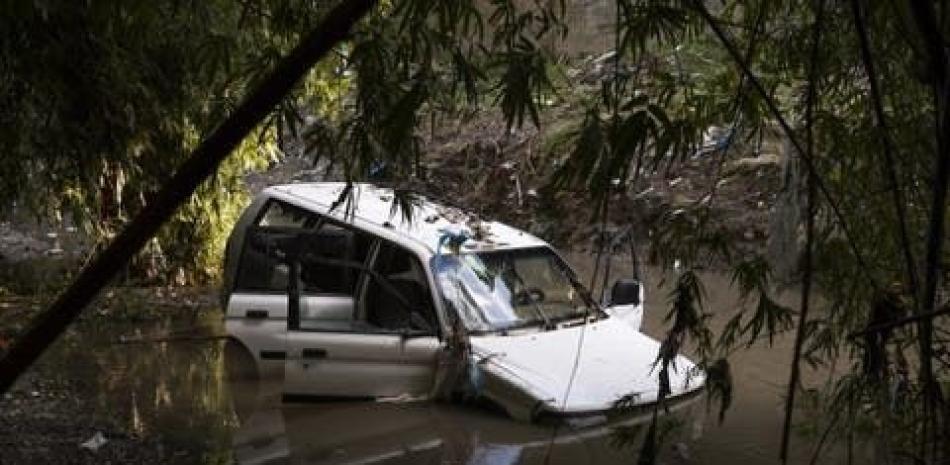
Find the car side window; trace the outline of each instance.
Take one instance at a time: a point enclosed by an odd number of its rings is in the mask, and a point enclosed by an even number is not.
[[[298,207],[279,201],[270,201],[265,207],[263,213],[258,219],[256,226],[265,227],[298,228],[312,227],[318,218],[314,214]]]
[[[276,245],[275,238],[313,227],[318,221],[317,215],[295,206],[280,201],[272,200],[266,204],[263,211],[253,227],[249,228],[245,237],[234,289],[238,292],[285,293],[289,276],[289,269]]]
[[[367,234],[326,222],[319,230],[304,246],[305,254],[301,260],[301,279],[304,293],[309,294],[336,295],[353,297],[373,239]]]
[[[300,271],[301,289],[303,294],[353,296],[372,241],[370,235],[326,221],[318,215],[287,203],[274,200],[267,204],[254,226],[247,231],[236,283],[236,290],[275,293],[286,293],[290,273],[283,252],[276,245],[280,238],[311,231],[301,244]]]
[[[435,331],[437,325],[431,294],[423,267],[417,257],[409,251],[394,244],[382,242],[373,264],[373,273],[367,284],[364,307],[366,322],[374,327],[392,331],[411,330]]]

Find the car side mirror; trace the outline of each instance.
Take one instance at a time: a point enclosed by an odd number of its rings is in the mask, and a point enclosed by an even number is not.
[[[610,303],[611,306],[626,305],[640,305],[640,289],[641,283],[635,279],[625,278],[616,281],[612,287]]]

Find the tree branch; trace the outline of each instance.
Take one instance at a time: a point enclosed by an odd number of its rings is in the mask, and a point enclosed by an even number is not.
[[[876,121],[883,146],[882,154],[883,158],[882,168],[888,183],[895,212],[897,216],[899,240],[901,245],[908,282],[916,306],[919,302],[918,295],[918,282],[914,259],[907,229],[905,204],[895,171],[896,159],[894,155],[895,150],[883,109],[882,99],[874,66],[867,29],[862,11],[858,0],[851,0],[851,7],[860,44],[862,59],[870,87],[870,97],[872,101]]]
[[[851,339],[855,339],[873,333],[892,330],[892,329],[912,323],[916,323],[925,320],[931,320],[937,317],[950,314],[950,306],[944,306],[939,309],[929,312],[917,314],[885,323],[870,326],[860,331],[852,332],[847,336]]]
[[[206,139],[197,147],[169,181],[101,254],[85,267],[68,288],[40,315],[33,320],[30,326],[0,361],[0,393],[6,392],[18,378],[72,322],[117,272],[158,230],[210,175],[214,173],[219,165],[246,136],[256,126],[277,106],[309,69],[338,43],[345,39],[351,27],[376,4],[376,0],[343,0],[329,12],[318,27],[307,35],[241,105]]]
[[[927,47],[927,64],[932,76],[935,102],[935,124],[937,147],[935,158],[935,173],[932,188],[932,201],[927,235],[923,293],[917,311],[920,318],[918,322],[918,338],[921,360],[920,373],[925,395],[925,412],[930,420],[932,439],[923,433],[923,443],[931,439],[935,449],[942,436],[938,430],[939,423],[934,412],[934,405],[941,402],[942,396],[934,378],[932,362],[933,352],[933,316],[925,317],[927,313],[936,313],[936,291],[945,232],[945,210],[947,206],[947,193],[950,180],[950,145],[947,140],[950,129],[950,61],[945,40],[936,21],[936,14],[932,0],[911,0],[910,5],[912,15]]]
[[[790,377],[787,388],[785,411],[780,452],[780,459],[783,464],[787,463],[794,403],[800,376],[800,359],[805,337],[805,329],[808,317],[812,276],[812,259],[814,235],[815,197],[815,176],[809,173],[806,178],[807,186],[806,215],[806,237],[804,254],[802,258],[802,282],[799,318],[794,346]],[[825,4],[824,0],[818,0],[812,38],[806,106],[805,121],[806,147],[810,158],[814,156],[814,136],[813,132],[814,110],[817,98],[818,70],[821,33]]]

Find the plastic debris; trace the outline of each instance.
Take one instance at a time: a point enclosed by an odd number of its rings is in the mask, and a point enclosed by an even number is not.
[[[98,451],[101,447],[105,445],[108,441],[105,437],[101,431],[97,431],[91,438],[84,442],[79,445],[80,448],[88,450],[94,452]]]
[[[635,195],[634,198],[637,199],[645,197],[655,192],[655,190],[652,186]]]
[[[470,231],[459,225],[453,224],[439,230],[442,235],[440,237],[437,249],[437,255],[441,253],[441,250],[444,245],[448,245],[451,252],[457,254],[462,244],[472,237],[472,235]]]
[[[677,456],[681,459],[685,461],[690,461],[690,456],[688,446],[683,442],[678,442],[673,445],[673,449]]]

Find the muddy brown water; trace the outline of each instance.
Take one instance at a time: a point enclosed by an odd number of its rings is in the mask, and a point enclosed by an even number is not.
[[[258,464],[263,463],[337,464],[350,463],[517,464],[525,463],[580,464],[635,463],[647,418],[626,417],[622,423],[588,424],[577,422],[552,426],[520,423],[483,408],[450,404],[349,402],[283,403],[272,382],[229,382],[222,340],[165,341],[142,344],[116,343],[118,339],[168,334],[220,334],[223,330],[220,314],[213,312],[196,321],[172,321],[146,327],[103,325],[78,338],[83,343],[61,344],[40,363],[57,365],[63,376],[90,386],[96,411],[117,421],[136,434],[159,437],[176,450],[181,462]],[[662,417],[663,439],[660,464],[777,463],[783,410],[784,385],[788,376],[792,334],[777,335],[771,348],[765,340],[731,358],[735,384],[734,403],[720,425],[714,409],[707,411],[705,397]],[[655,269],[646,276],[647,292],[644,331],[656,337],[663,333],[668,287]],[[737,305],[728,277],[715,273],[705,273],[706,307],[716,315],[713,325],[721,324]],[[795,433],[790,463],[808,463],[816,440],[810,436]],[[568,256],[583,276],[590,274],[592,259],[583,253]],[[816,383],[824,379],[824,373],[807,372],[806,381]],[[619,259],[613,270],[629,273]],[[808,422],[800,413],[797,422]]]

